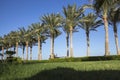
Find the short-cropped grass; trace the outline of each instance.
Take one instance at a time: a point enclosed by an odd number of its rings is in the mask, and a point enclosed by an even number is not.
[[[23,64],[0,64],[0,80],[120,80],[120,60],[113,60],[111,61],[94,61],[88,62],[90,61],[82,62],[68,62],[46,63],[39,63]]]

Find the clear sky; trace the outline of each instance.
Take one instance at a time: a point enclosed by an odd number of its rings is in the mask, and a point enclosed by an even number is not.
[[[69,4],[74,4],[74,3],[78,5],[78,6],[82,6],[84,4],[89,3],[88,0],[0,0],[0,36],[4,36],[3,35],[8,33],[11,31],[18,30],[19,27],[23,27],[24,26],[26,28],[31,24],[33,23],[40,22],[40,17],[45,14],[50,13],[58,13],[58,12],[62,14],[62,8],[63,6],[67,6]],[[96,32],[91,32],[90,35],[91,52],[90,54],[91,56],[104,55],[104,27],[102,26],[96,30],[99,30]],[[80,29],[79,28],[79,32],[73,34],[73,39],[74,55],[75,57],[86,56],[86,38],[84,30]],[[55,40],[55,54],[57,54],[59,56],[66,56],[66,46],[65,33],[61,33],[63,34],[56,39]],[[109,34],[110,50],[111,54],[116,54],[115,44],[114,41],[114,37],[112,29],[112,27],[110,27],[109,30]],[[44,45],[43,43],[43,59],[48,59],[50,54],[50,39],[48,39]],[[37,58],[38,51],[37,46],[33,48],[33,58],[36,59],[38,59]],[[120,27],[118,27],[118,34],[120,40]],[[19,56],[21,56],[22,52],[21,48],[20,50],[19,48]],[[120,41],[119,44],[120,46]],[[87,12],[89,12],[88,10]]]

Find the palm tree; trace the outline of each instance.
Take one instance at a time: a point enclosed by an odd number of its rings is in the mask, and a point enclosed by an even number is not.
[[[63,11],[65,18],[65,20],[64,21],[67,26],[68,26],[70,35],[70,57],[73,57],[73,47],[72,40],[73,42],[72,35],[73,31],[78,24],[79,19],[83,12],[83,9],[77,9],[76,5],[71,5],[73,6],[69,5],[66,7],[68,8],[64,7],[63,6]]]
[[[32,60],[32,49],[36,42],[36,39],[35,38],[31,36],[29,43],[30,51],[30,60]]]
[[[9,34],[10,37],[12,42],[12,46],[14,47],[14,51],[16,52],[16,57],[18,57],[18,50],[19,40],[20,42],[19,37],[19,32],[17,31],[11,31]],[[16,48],[15,49],[15,47],[16,47]]]
[[[94,0],[93,3],[93,5],[97,13],[101,18],[102,16],[102,18],[104,22],[105,36],[105,56],[110,55],[109,50],[109,40],[108,27],[108,15],[109,11],[113,5],[116,1],[117,0]]]
[[[33,25],[32,23],[30,27],[29,25],[29,29],[30,29],[32,34],[34,34],[33,36],[37,41],[38,39],[38,60],[42,60],[42,43],[47,39],[46,34],[46,33],[45,29],[43,25],[39,23],[34,23]],[[37,40],[36,38],[37,36]]]
[[[47,29],[47,33],[48,31],[51,41],[51,46],[50,53],[50,57],[52,60],[55,56],[54,55],[54,39],[56,35],[57,32],[57,34],[60,33],[58,29],[61,24],[62,18],[60,15],[61,14],[52,14],[54,13],[42,16],[42,19],[41,19],[44,25],[44,27],[48,28]]]
[[[69,28],[65,23],[62,28],[63,28],[63,30],[66,34],[66,43],[67,53],[67,57],[69,57],[69,32],[70,34]]]
[[[67,57],[69,57],[69,38],[70,30],[66,23],[62,23],[64,24],[62,26],[64,27],[62,27],[64,32],[66,33],[66,43],[67,53]],[[78,28],[74,28],[73,32],[78,32],[77,29]]]
[[[97,29],[94,29],[102,25],[102,20],[98,20],[96,15],[95,15],[91,13],[90,13],[86,16],[85,16],[80,20],[79,21],[80,24],[79,25],[81,28],[85,30],[86,34],[87,48],[87,56],[91,55],[90,54],[90,41],[89,37],[90,31],[94,31],[93,30],[95,31]]]
[[[29,31],[29,38],[28,36],[29,41],[30,53],[30,60],[32,60],[32,49],[34,45],[36,45],[37,40],[36,39],[34,35],[33,30],[32,30],[30,25],[28,29]]]
[[[22,46],[23,51],[22,55],[23,54],[22,58],[23,56],[23,61],[24,59],[24,54],[25,46],[27,48],[26,51],[27,52],[26,55],[26,59],[28,59],[28,47],[27,49],[28,45],[28,40],[27,42],[25,36],[27,32],[25,28],[24,27],[20,27],[22,28],[19,28],[20,41],[20,46]]]
[[[29,30],[25,30],[24,35],[24,37],[26,45],[26,59],[27,61],[29,57],[28,54],[29,43],[31,39],[31,32]]]
[[[2,50],[3,57],[5,58],[4,53],[4,48],[7,52],[9,47],[10,49],[10,45],[9,41],[10,39],[8,35],[3,35],[5,36],[1,37],[1,41],[0,42],[1,42]],[[7,55],[6,56],[7,58]]]
[[[117,31],[118,33],[117,29],[117,25],[116,25],[118,21],[119,23],[120,19],[120,8],[114,7],[116,8],[112,8],[110,12],[110,16],[109,17],[111,25],[112,23],[114,34],[116,47],[117,55],[120,55],[119,44],[118,38],[118,34]]]

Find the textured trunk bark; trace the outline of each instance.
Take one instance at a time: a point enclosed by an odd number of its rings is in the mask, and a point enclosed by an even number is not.
[[[40,39],[40,60],[42,60],[42,43]]]
[[[28,41],[26,41],[26,60],[28,60]]]
[[[54,36],[55,35],[51,34],[51,53],[50,58],[53,59],[54,59]]]
[[[18,42],[16,42],[16,57],[18,57]]]
[[[2,59],[4,59],[4,47],[2,45],[2,56],[3,54]]]
[[[73,27],[71,26],[70,26],[70,57],[73,57],[73,33],[72,35],[73,31]]]
[[[66,43],[67,53],[67,57],[69,57],[69,35],[70,34],[66,33]]]
[[[32,46],[30,46],[30,60],[32,60]]]
[[[89,35],[89,31],[86,31],[86,35],[87,45],[87,56],[89,56],[90,52],[90,42]]]
[[[103,18],[104,22],[105,35],[105,56],[106,56],[110,55],[109,50],[109,40],[108,27],[107,14],[105,14]]]
[[[38,60],[40,60],[40,37],[38,35]]]
[[[115,23],[113,28],[115,40],[116,47],[117,55],[120,55],[119,45],[117,32],[117,27]]]

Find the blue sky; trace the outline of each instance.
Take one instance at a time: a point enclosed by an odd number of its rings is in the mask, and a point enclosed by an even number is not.
[[[63,6],[67,6],[68,4],[72,4],[76,3],[78,6],[82,6],[84,4],[88,3],[87,0],[0,0],[0,36],[4,36],[3,35],[8,33],[11,31],[18,30],[19,27],[23,27],[27,28],[30,24],[38,22],[40,22],[40,17],[44,15],[44,14],[51,13],[58,13],[58,12],[62,14],[62,8]],[[104,55],[104,27],[102,26],[96,30],[98,30],[98,31],[90,33],[91,51],[91,56]],[[73,39],[74,55],[75,57],[86,56],[86,38],[84,30],[80,29],[79,28],[79,32],[73,34]],[[65,33],[61,33],[63,34],[56,39],[55,40],[55,54],[57,54],[59,56],[66,56],[66,46]],[[111,26],[109,29],[109,34],[110,50],[111,54],[116,54],[114,39],[113,31]],[[46,39],[46,44],[43,44],[43,59],[48,59],[50,54],[50,39],[48,39],[47,41]],[[38,51],[37,46],[33,48],[33,58],[36,59],[37,59],[37,55]],[[120,27],[118,27],[118,34],[120,40]],[[21,49],[19,49],[19,57],[22,54]],[[119,44],[120,46],[120,41]],[[87,12],[89,12],[88,10]]]

